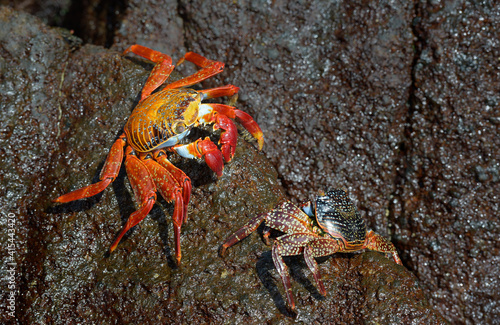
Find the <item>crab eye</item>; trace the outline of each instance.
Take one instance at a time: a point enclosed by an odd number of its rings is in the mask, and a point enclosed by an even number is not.
[[[185,131],[186,129],[186,125],[182,122],[176,122],[178,123],[174,124],[173,128],[172,128],[175,133],[175,134],[179,134]]]

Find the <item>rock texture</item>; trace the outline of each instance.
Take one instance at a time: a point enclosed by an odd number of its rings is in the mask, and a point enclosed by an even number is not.
[[[106,322],[149,321],[181,322],[192,317],[200,322],[233,323],[260,321],[279,323],[292,321],[284,308],[282,289],[267,249],[255,234],[233,249],[224,261],[216,256],[217,245],[246,219],[272,206],[283,195],[297,202],[312,198],[319,189],[345,185],[372,229],[392,239],[411,274],[374,253],[336,256],[320,263],[329,294],[324,301],[315,290],[310,274],[300,258],[290,258],[299,312],[295,320],[344,323],[440,323],[445,321],[430,306],[452,323],[496,323],[500,317],[498,284],[499,234],[499,107],[500,9],[496,3],[462,1],[329,3],[318,1],[293,3],[249,1],[209,3],[201,1],[169,2],[161,7],[156,1],[130,1],[120,7],[109,1],[100,7],[91,1],[83,2],[83,11],[65,1],[41,8],[37,1],[27,1],[24,8],[49,23],[69,27],[88,44],[80,48],[80,39],[48,27],[26,15],[2,7],[0,36],[1,70],[0,88],[2,190],[0,201],[3,212],[14,212],[18,219],[18,278],[23,293],[18,310],[28,322],[62,323],[66,319],[97,321],[100,310],[113,310]],[[204,88],[232,82],[242,88],[237,106],[253,115],[266,133],[265,153],[270,163],[250,145],[240,140],[236,160],[228,166],[222,179],[216,181],[204,165],[180,160],[176,163],[189,173],[195,185],[190,223],[183,229],[183,265],[177,270],[171,260],[172,237],[169,217],[172,207],[163,201],[109,258],[103,254],[134,206],[125,173],[100,197],[57,207],[49,202],[54,196],[96,180],[106,154],[135,103],[150,66],[139,59],[122,59],[118,53],[131,43],[138,43],[168,52],[176,60],[188,49],[227,63],[224,74],[203,83]],[[2,230],[2,243],[8,239]],[[247,188],[237,190],[244,181]]]

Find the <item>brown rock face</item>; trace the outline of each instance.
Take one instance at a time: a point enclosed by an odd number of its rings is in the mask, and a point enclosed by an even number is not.
[[[9,245],[9,216],[15,215],[15,250],[0,250],[2,262],[13,256],[17,291],[15,315],[20,323],[155,323],[160,322],[187,323],[293,323],[286,311],[283,290],[269,253],[256,234],[231,249],[225,260],[217,256],[218,245],[249,218],[272,207],[284,196],[297,202],[312,198],[321,189],[346,186],[371,229],[393,240],[407,270],[375,253],[337,255],[319,262],[328,295],[322,299],[301,257],[288,259],[298,310],[297,321],[340,323],[497,323],[500,318],[499,273],[499,110],[500,7],[489,2],[340,2],[183,1],[158,5],[157,1],[129,1],[119,6],[113,2],[25,1],[10,4],[40,17],[46,22],[75,30],[76,38],[66,30],[52,29],[37,19],[4,6],[0,8],[0,203],[1,245]],[[152,66],[137,58],[122,58],[118,53],[133,42],[172,54],[175,63],[187,49],[227,63],[224,73],[201,84],[205,88],[231,83],[241,87],[237,107],[251,114],[263,129],[266,139],[263,155],[241,136],[234,161],[227,165],[220,180],[215,178],[205,164],[176,158],[175,163],[192,178],[194,187],[189,220],[182,232],[183,261],[179,269],[173,264],[172,205],[161,200],[146,219],[126,236],[111,257],[104,254],[126,219],[136,208],[124,171],[101,196],[64,205],[54,205],[49,201],[61,194],[96,181],[108,151],[138,99],[141,88]],[[11,265],[0,267],[2,278],[10,273]],[[1,292],[9,292],[8,281],[1,282]],[[16,322],[2,312],[2,322]],[[184,74],[192,70],[186,65],[179,70]]]

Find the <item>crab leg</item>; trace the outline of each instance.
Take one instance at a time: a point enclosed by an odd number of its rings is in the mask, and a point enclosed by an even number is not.
[[[123,148],[126,143],[124,134],[122,134],[115,142],[111,148],[100,175],[100,181],[96,183],[71,192],[61,196],[55,199],[54,202],[64,203],[68,202],[93,196],[103,191],[118,175],[123,158]]]
[[[130,229],[136,225],[145,218],[152,208],[156,200],[156,187],[152,178],[145,165],[141,161],[140,159],[135,156],[131,147],[127,147],[125,166],[134,194],[136,200],[139,204],[140,208],[129,216],[128,220],[120,233],[113,243],[110,248],[110,252],[114,251],[124,234]]]
[[[163,150],[158,150],[153,153],[154,159],[164,168],[172,175],[178,185],[182,187],[183,199],[185,212],[184,210],[184,218],[183,222],[187,222],[187,209],[190,199],[192,187],[190,178],[180,169],[176,167],[168,160],[167,156]]]
[[[232,96],[237,93],[238,93],[239,89],[239,87],[232,85],[227,85],[214,88],[209,89],[205,89],[198,91],[203,94],[204,94],[204,98],[202,99],[209,99],[219,97],[228,96],[228,97]]]
[[[308,233],[293,233],[288,235],[284,235],[277,238],[272,249],[272,257],[276,268],[282,279],[282,282],[285,288],[288,302],[292,310],[296,309],[294,302],[288,269],[281,256],[289,256],[301,254],[303,252],[306,263],[313,274],[321,294],[325,296],[326,292],[319,273],[319,269],[314,257],[330,255],[338,251],[340,247],[337,242],[321,238],[315,235]]]
[[[283,286],[284,286],[288,303],[293,312],[295,309],[295,303],[294,301],[288,268],[284,262],[283,257],[282,259],[283,253],[282,255],[283,247],[276,241],[272,248],[272,258],[275,266],[282,280]]]
[[[172,60],[170,56],[166,54],[164,54],[158,51],[153,50],[147,47],[136,44],[132,45],[125,50],[124,51],[122,55],[125,55],[131,52],[155,63],[159,63],[160,62],[165,61],[170,64],[172,63]]]
[[[317,284],[320,294],[324,296],[326,295],[326,291],[319,272],[319,268],[317,263],[315,259],[314,258],[313,248],[307,245],[304,249],[304,258],[309,268],[310,269]]]
[[[167,80],[174,68],[171,57],[158,51],[153,50],[143,46],[135,44],[131,46],[124,51],[122,55],[126,55],[127,53],[131,52],[144,58],[148,59],[156,64],[149,76],[143,88],[141,95],[141,101],[147,97],[156,89],[160,86]]]
[[[180,236],[182,223],[185,219],[184,213],[187,212],[183,199],[182,188],[177,183],[176,179],[164,168],[157,162],[150,158],[140,159],[142,161],[151,175],[157,189],[165,200],[170,202],[174,200],[174,211],[172,216],[172,220],[174,225],[175,254],[177,264],[180,264],[181,256]]]
[[[177,145],[172,147],[172,150],[174,150],[183,157],[188,158],[200,158],[205,156],[205,161],[210,168],[216,173],[218,177],[222,176],[223,166],[224,168],[222,154],[216,145],[207,137],[203,140],[198,139],[194,142],[184,145]]]
[[[198,66],[202,68],[202,69],[191,75],[170,84],[165,87],[167,89],[171,89],[193,85],[204,80],[209,78],[223,71],[224,63],[222,62],[210,60],[196,53],[192,52],[188,52],[177,62],[177,66],[183,63],[184,60],[191,62]]]
[[[236,120],[244,126],[257,141],[259,150],[262,150],[264,142],[263,132],[262,131],[259,126],[251,116],[245,112],[237,109],[235,109],[236,119]]]
[[[245,238],[257,229],[260,224],[264,221],[267,229],[272,228],[288,234],[292,234],[298,231],[308,231],[308,217],[298,208],[289,201],[284,201],[274,209],[266,213],[261,214],[253,218],[245,224],[231,236],[227,238],[221,248],[220,253],[223,257],[228,248]],[[269,231],[264,231],[264,239],[267,245],[269,243]]]
[[[342,250],[342,246],[340,244],[337,240],[332,240],[328,238],[315,237],[304,249],[304,258],[315,279],[320,293],[324,296],[326,295],[326,291],[319,272],[318,264],[314,258],[317,257],[327,256],[333,254]]]
[[[379,235],[371,230],[367,232],[365,243],[363,247],[368,249],[385,253],[392,255],[393,259],[397,264],[402,265],[402,263],[399,257],[396,249],[394,245],[389,241],[385,238]]]
[[[261,223],[265,220],[267,215],[269,215],[269,211],[268,213],[261,214],[253,218],[249,221],[242,227],[232,235],[226,239],[220,250],[220,255],[225,257],[226,249],[234,245],[245,238],[257,229]]]

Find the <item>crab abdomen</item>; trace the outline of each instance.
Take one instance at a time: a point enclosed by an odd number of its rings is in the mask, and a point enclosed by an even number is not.
[[[326,232],[334,238],[341,239],[345,246],[345,251],[352,251],[360,249],[364,244],[367,230],[366,225],[364,220],[355,206],[348,196],[346,192],[342,190],[334,190],[329,192],[324,196],[318,196],[316,200],[316,216],[319,226]]]
[[[198,117],[198,111],[201,100],[201,94],[191,89],[165,89],[151,95],[138,104],[129,118],[124,128],[128,142],[132,146],[134,150],[141,152],[147,152],[159,148],[172,146],[176,144],[184,137],[188,134],[190,129],[195,123]]]

